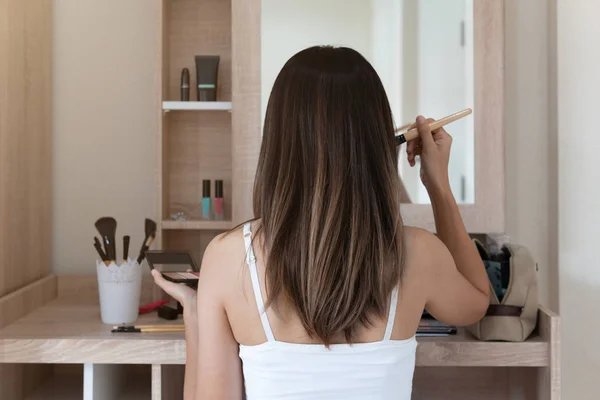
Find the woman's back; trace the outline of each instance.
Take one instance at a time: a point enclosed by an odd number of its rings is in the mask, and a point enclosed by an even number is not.
[[[416,341],[414,336],[425,304],[426,292],[422,286],[426,280],[428,256],[427,243],[437,239],[427,232],[413,228],[406,228],[407,255],[404,281],[390,294],[390,307],[384,318],[373,320],[372,326],[362,328],[351,346],[342,335],[328,348],[307,334],[296,312],[290,306],[280,305],[277,312],[270,307],[265,314],[259,312],[267,300],[265,286],[265,253],[259,236],[254,238],[252,246],[247,243],[258,222],[221,237],[211,244],[210,252],[221,260],[219,275],[214,277],[213,283],[224,298],[226,315],[234,337],[239,346],[239,355],[243,364],[244,382],[248,399],[406,399],[410,398],[415,361]],[[260,297],[256,295],[260,286]]]
[[[398,287],[392,291],[386,327],[382,339],[377,341],[350,345],[346,344],[333,344],[327,348],[321,344],[307,344],[277,339],[274,334],[269,319],[289,320],[293,314],[288,316],[266,315],[255,253],[252,244],[251,234],[252,230],[251,224],[247,223],[243,228],[244,246],[255,302],[261,316],[260,321],[266,339],[264,343],[252,345],[240,345],[240,357],[242,361],[247,399],[328,399],[410,399],[415,361],[416,342],[413,337],[403,340],[391,340],[394,324],[398,294]],[[306,336],[304,330],[299,323],[296,337]]]

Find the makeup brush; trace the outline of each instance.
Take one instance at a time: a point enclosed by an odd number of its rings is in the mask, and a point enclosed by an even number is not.
[[[126,262],[128,261],[128,254],[130,242],[130,236],[126,235],[127,236],[123,236],[123,261]]]
[[[456,121],[469,115],[472,113],[472,109],[466,109],[461,111],[436,121],[430,123],[430,127],[431,131],[436,130],[446,125]],[[402,134],[396,136],[396,144],[397,146],[409,141],[416,139],[419,136],[417,128],[414,128]],[[407,124],[397,129],[396,132],[400,131],[407,128],[413,124]]]
[[[157,325],[149,325],[145,326],[121,326],[115,327],[110,331],[113,333],[158,333],[181,332],[185,332],[185,328],[184,325],[169,326]]]
[[[147,251],[155,238],[157,226],[155,222],[149,219],[145,219],[145,238],[139,253],[137,261],[139,265],[144,260],[146,251]]]
[[[98,238],[96,237],[94,237],[94,246],[98,253],[101,259],[107,266],[110,265],[110,261],[104,252],[103,252],[101,244]]]
[[[102,258],[103,260],[105,256],[106,257],[105,253],[102,250],[101,244],[100,240],[96,237],[94,237],[94,247],[98,248],[99,246],[100,250],[99,254],[100,254]]]
[[[114,330],[123,329],[129,329],[133,328],[138,329],[152,328],[167,329],[182,329],[186,326],[183,324],[167,324],[161,325],[163,324],[159,325],[115,325],[111,328]]]
[[[95,226],[100,234],[102,238],[104,245],[106,254],[109,260],[116,260],[116,250],[115,237],[116,233],[117,223],[115,219],[111,217],[102,217],[96,221]]]

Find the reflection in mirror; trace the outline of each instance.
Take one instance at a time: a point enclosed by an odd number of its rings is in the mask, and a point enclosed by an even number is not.
[[[316,45],[329,45],[350,47],[358,51],[369,60],[379,74],[388,96],[397,127],[413,121],[418,114],[437,119],[474,106],[473,38],[473,0],[262,0],[261,21],[261,87],[262,121],[275,78],[287,60],[301,49]],[[473,116],[449,124],[446,129],[454,138],[449,168],[452,191],[459,203],[474,203],[474,131]],[[399,151],[399,171],[406,190],[405,203],[429,203],[427,192],[420,181],[418,164],[413,169],[407,164],[404,144]]]

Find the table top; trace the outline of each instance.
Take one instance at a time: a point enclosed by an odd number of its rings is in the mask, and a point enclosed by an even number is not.
[[[112,325],[106,325],[101,322],[98,303],[75,303],[71,300],[58,298],[41,307],[0,331],[0,362],[9,363],[91,363],[114,364],[185,364],[185,339],[183,333],[111,333]],[[489,342],[479,341],[460,328],[457,334],[445,337],[418,337],[417,366],[525,366],[540,367],[549,365],[549,342],[535,335],[523,343]],[[177,321],[167,321],[158,318],[154,312],[139,317],[135,325],[146,325],[184,323],[181,319]]]

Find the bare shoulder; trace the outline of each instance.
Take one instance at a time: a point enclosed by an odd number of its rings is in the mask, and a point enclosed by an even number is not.
[[[448,262],[452,262],[452,258],[447,248],[441,240],[431,232],[424,229],[410,226],[404,227],[406,255],[406,265],[408,273],[428,274],[437,267]]]
[[[238,270],[243,265],[245,258],[245,248],[243,234],[243,228],[240,227],[230,231],[220,234],[213,239],[206,248],[203,258],[201,268],[211,275],[216,274],[223,276],[231,274],[234,270]]]

